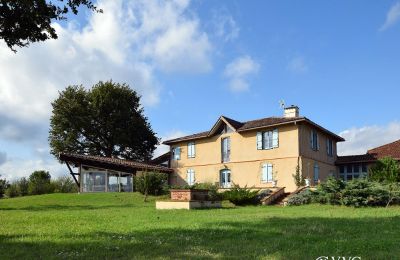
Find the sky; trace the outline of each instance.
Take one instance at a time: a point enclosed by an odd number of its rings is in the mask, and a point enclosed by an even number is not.
[[[67,85],[82,85],[89,88],[99,81],[110,80],[125,83],[142,95],[142,105],[157,136],[164,140],[210,129],[221,114],[242,121],[272,116],[281,116],[283,112],[279,105],[281,99],[287,104],[300,106],[300,114],[344,137],[346,141],[338,146],[340,155],[365,153],[367,149],[400,139],[400,118],[398,110],[400,91],[400,1],[343,1],[291,1],[287,0],[265,1],[245,1],[177,0],[173,1],[99,0],[96,4],[105,12],[96,14],[82,9],[78,16],[71,16],[68,21],[53,24],[58,33],[59,39],[33,44],[13,54],[0,39],[0,174],[10,180],[29,175],[33,170],[47,169],[54,177],[68,173],[67,168],[50,155],[48,141],[49,119],[51,115],[51,103]],[[156,149],[155,156],[167,150],[162,145]]]

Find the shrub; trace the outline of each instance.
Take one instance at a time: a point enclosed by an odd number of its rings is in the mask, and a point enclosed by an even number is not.
[[[257,200],[258,190],[253,191],[246,186],[242,188],[238,185],[234,184],[233,188],[223,193],[223,195],[224,199],[228,200],[232,203],[236,205],[246,205],[257,204],[258,202]]]
[[[375,165],[370,169],[368,178],[373,181],[384,182],[400,182],[400,167],[398,162],[394,159],[390,157],[384,157],[386,158],[379,159]]]
[[[0,198],[3,197],[8,186],[8,181],[7,183],[6,179],[0,179]]]
[[[145,195],[151,194],[152,195],[158,195],[163,194],[167,186],[167,175],[163,173],[151,172],[144,172],[144,173],[135,177],[135,186],[136,190]]]
[[[52,191],[50,183],[51,176],[50,176],[49,172],[45,171],[41,170],[43,171],[36,171],[31,174],[29,178],[29,182],[28,191],[30,195],[36,195],[49,193]]]
[[[21,179],[16,182],[17,186],[17,189],[20,196],[24,196],[28,195],[28,193],[29,181],[24,177],[21,178]]]
[[[209,190],[208,192],[208,196],[209,200],[214,201],[219,201],[223,199],[223,197],[222,193],[219,193],[218,190],[219,189],[218,185],[216,185],[212,183],[196,183],[193,188],[196,189],[205,189]]]
[[[294,179],[295,183],[298,188],[306,185],[305,180],[300,170],[300,166],[298,165],[297,164],[295,174],[292,175]]]
[[[290,197],[289,198],[287,202],[287,205],[292,206],[297,206],[311,203],[312,199],[312,195],[310,191],[308,190],[301,192]]]
[[[77,186],[73,180],[68,176],[63,176],[59,177],[55,180],[51,182],[55,193],[74,193],[78,191]]]
[[[344,181],[340,179],[332,178],[334,177],[329,177],[326,182],[320,184],[313,197],[313,202],[318,202],[323,204],[330,203],[328,204],[338,205],[342,203],[342,196],[343,196],[342,192],[346,185]]]
[[[16,197],[20,195],[18,192],[18,187],[16,182],[13,183],[9,185],[8,186],[8,187],[5,192],[6,196],[10,198]]]

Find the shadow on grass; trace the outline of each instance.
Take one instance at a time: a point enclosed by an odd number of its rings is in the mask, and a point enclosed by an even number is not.
[[[277,217],[254,221],[210,222],[191,228],[174,227],[168,228],[160,228],[154,227],[135,232],[129,231],[123,232],[97,231],[81,234],[66,234],[60,237],[36,237],[29,234],[16,236],[0,235],[0,250],[2,259],[39,258],[47,259],[56,258],[112,259],[153,258],[242,258],[295,259],[314,259],[320,256],[360,256],[364,259],[390,259],[400,256],[400,251],[398,244],[400,237],[400,217],[374,218],[321,218],[317,217],[301,218],[280,218]]]

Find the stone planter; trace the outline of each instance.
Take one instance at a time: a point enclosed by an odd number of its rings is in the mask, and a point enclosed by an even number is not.
[[[170,190],[171,200],[174,201],[204,201],[208,200],[208,191],[210,190],[202,189],[172,189]]]

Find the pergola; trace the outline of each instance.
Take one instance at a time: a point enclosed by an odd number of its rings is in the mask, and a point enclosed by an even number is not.
[[[97,156],[64,153],[60,153],[59,156],[60,161],[65,162],[73,179],[82,192],[101,191],[121,191],[121,186],[122,187],[126,186],[123,191],[131,191],[130,187],[132,184],[132,177],[136,175],[137,172],[143,172],[150,171],[166,173],[172,173],[173,169],[163,166],[152,164],[133,161],[116,158]],[[78,172],[74,172],[71,166],[78,168]],[[96,185],[96,182],[101,184]],[[125,183],[121,183],[123,180]]]

